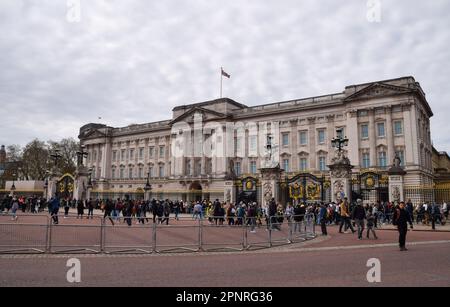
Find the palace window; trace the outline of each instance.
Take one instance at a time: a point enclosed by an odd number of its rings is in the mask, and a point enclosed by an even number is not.
[[[326,157],[322,156],[320,157],[319,158],[319,171],[325,171],[327,170],[326,163]]]
[[[120,169],[120,179],[124,179],[124,169],[122,166]]]
[[[325,144],[325,131],[324,129],[320,129],[319,131],[318,129],[318,143],[321,144]]]
[[[149,173],[151,178],[155,177],[154,176],[154,170],[153,166],[150,166],[149,169]]]
[[[164,158],[165,152],[165,148],[164,146],[160,146],[159,151],[159,158]]]
[[[139,148],[139,160],[143,160],[144,158],[144,148]]]
[[[128,178],[131,179],[133,178],[133,167],[129,167],[129,169]]]
[[[363,124],[359,127],[361,127],[361,138],[364,139],[368,139],[369,137],[368,124]]]
[[[114,168],[112,168],[111,175],[112,179],[115,179],[116,177],[116,169]]]
[[[383,123],[377,123],[377,131],[378,137],[385,137],[385,124]]]
[[[370,154],[368,153],[363,153],[362,156],[362,168],[369,168],[370,166]]]
[[[252,174],[256,174],[257,172],[257,168],[256,161],[251,161],[250,164],[250,173]]]
[[[307,171],[307,158],[301,158],[300,161],[300,171],[305,172],[303,171]]]
[[[307,139],[307,131],[301,131],[299,134],[299,144],[303,146],[307,145],[308,144]]]
[[[134,160],[134,149],[130,149],[129,154],[129,156],[130,160]]]
[[[112,161],[115,162],[117,161],[117,151],[113,151],[112,154]]]
[[[235,162],[235,174],[236,176],[240,176],[241,174],[241,162]]]
[[[154,147],[149,147],[149,157],[152,158],[154,157]]]
[[[290,171],[289,166],[289,159],[283,159],[283,168],[285,172],[289,172]]]
[[[164,170],[164,166],[162,163],[159,167],[159,177],[161,178],[165,176]]]
[[[379,167],[384,168],[387,166],[386,153],[385,151],[380,151],[378,154],[378,158],[379,162],[378,160],[379,164],[378,162]]]
[[[283,133],[282,136],[282,146],[289,146],[289,133]]]
[[[125,149],[121,150],[121,161],[125,161],[125,155],[126,151],[124,150]]]
[[[141,165],[138,169],[138,177],[139,179],[143,178],[143,168]]]
[[[403,135],[403,125],[402,121],[394,121],[394,135],[399,136],[399,135]]]

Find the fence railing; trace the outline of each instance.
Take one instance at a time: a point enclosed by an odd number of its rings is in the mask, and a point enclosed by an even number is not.
[[[300,216],[246,217],[241,218],[242,223],[228,225],[227,217],[210,217],[202,218],[180,217],[176,219],[170,216],[169,220],[157,219],[154,224],[152,217],[106,217],[94,216],[90,218],[79,219],[74,215],[64,216],[58,214],[58,224],[55,218],[48,215],[32,214],[20,214],[17,220],[10,215],[0,215],[0,254],[29,253],[50,253],[54,254],[83,253],[107,254],[126,253],[145,253],[202,252],[227,251],[246,251],[296,243],[316,238],[315,230],[314,215],[308,214]],[[238,221],[237,216],[232,219]]]

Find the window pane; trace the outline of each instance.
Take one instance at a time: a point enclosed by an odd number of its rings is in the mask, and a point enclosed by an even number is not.
[[[287,172],[291,171],[289,169],[289,159],[284,159],[283,162],[283,169]]]
[[[301,133],[300,131],[300,139],[299,141],[300,145],[307,145],[307,133],[306,131],[302,131]]]
[[[319,144],[324,144],[325,142],[325,130],[319,130],[318,133],[318,140]]]
[[[362,125],[361,126],[361,138],[368,138],[368,125],[366,124]]]
[[[300,161],[300,171],[306,171],[307,169],[307,159],[305,158],[301,158]]]
[[[282,133],[282,145],[284,146],[288,146],[289,144],[289,135],[288,133],[284,133],[283,135]]]
[[[240,176],[241,174],[241,164],[240,162],[236,162],[235,165],[235,170],[236,176]]]
[[[385,127],[384,123],[378,123],[377,126],[378,137],[384,137],[385,135]]]
[[[402,123],[401,121],[397,121],[395,122],[394,123],[394,131],[395,135],[401,135],[403,134],[403,130]]]

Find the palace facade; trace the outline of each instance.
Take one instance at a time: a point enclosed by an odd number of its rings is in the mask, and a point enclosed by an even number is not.
[[[432,200],[433,193],[426,193],[433,185],[432,144],[430,132],[430,118],[434,115],[419,83],[411,76],[396,79],[346,86],[343,92],[321,96],[248,107],[229,98],[220,99],[175,107],[171,119],[163,121],[117,128],[98,124],[87,124],[81,128],[79,138],[88,154],[84,164],[92,170],[91,176],[94,184],[91,197],[122,197],[126,194],[136,197],[143,197],[147,176],[152,187],[150,197],[190,200],[204,198],[225,200],[224,186],[233,185],[232,201],[244,199],[260,200],[261,188],[259,182],[261,171],[268,159],[266,148],[268,135],[273,135],[272,154],[270,158],[284,170],[279,181],[280,201],[287,201],[300,198],[307,200],[329,200],[329,165],[336,152],[331,141],[339,128],[349,141],[345,151],[353,166],[353,196],[369,201],[385,200],[389,199],[387,170],[392,166],[395,156],[399,156],[407,173],[404,177],[405,191],[404,199],[411,198],[415,201]],[[305,190],[292,194],[291,184],[303,185]]]

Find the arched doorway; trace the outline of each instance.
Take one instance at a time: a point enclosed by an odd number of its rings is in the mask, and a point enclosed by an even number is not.
[[[197,181],[193,181],[189,188],[190,200],[191,201],[201,201],[202,199],[202,188],[201,184]]]

